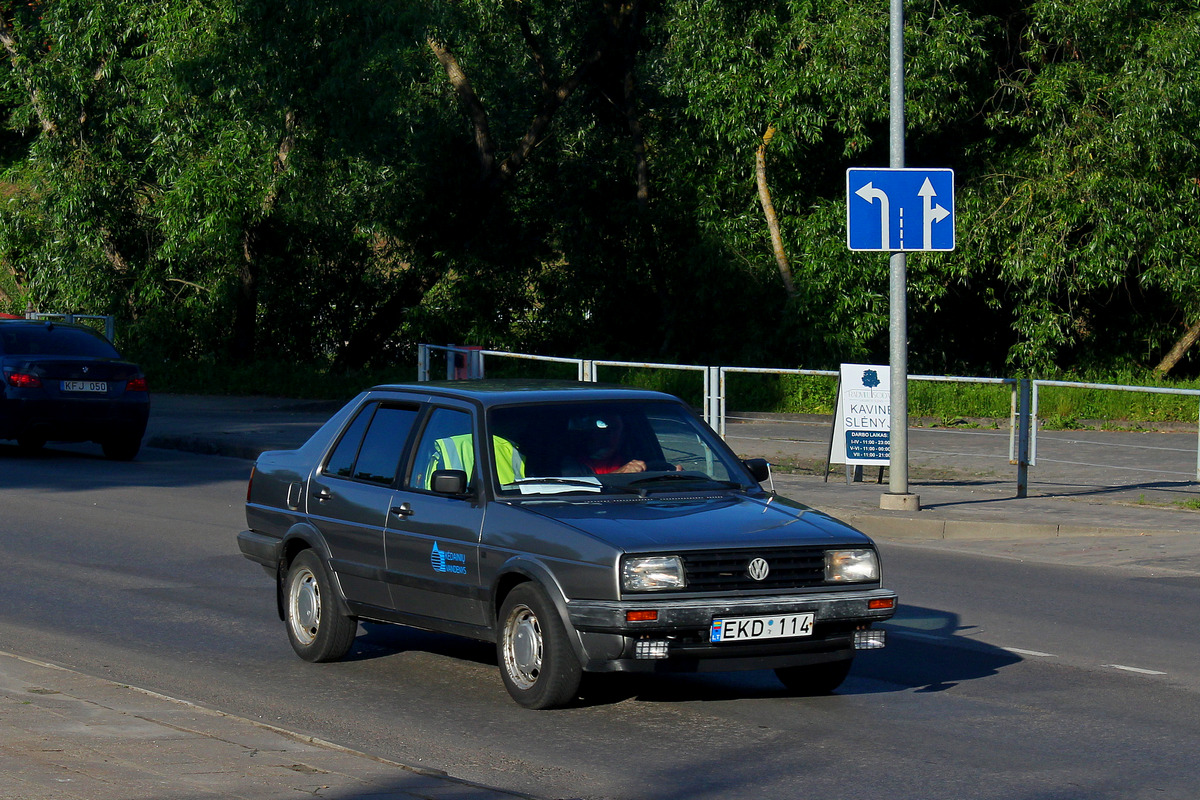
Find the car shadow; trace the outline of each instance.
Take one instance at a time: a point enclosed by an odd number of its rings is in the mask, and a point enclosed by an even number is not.
[[[945,691],[965,682],[986,679],[1023,660],[1020,655],[971,638],[973,628],[962,625],[959,616],[952,612],[902,605],[893,619],[879,626],[888,632],[886,649],[859,652],[848,679],[831,696],[856,696],[905,692],[928,693]],[[607,706],[631,700],[655,703],[676,703],[796,697],[795,693],[785,688],[768,668],[755,670],[703,673],[586,673],[574,707]],[[360,634],[346,660],[362,661],[409,652],[422,652],[496,668],[497,664],[494,645],[460,637],[377,623],[362,623]]]

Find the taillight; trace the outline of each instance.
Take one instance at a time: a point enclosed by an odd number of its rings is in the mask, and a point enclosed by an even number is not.
[[[144,377],[138,377],[129,380],[126,385],[126,392],[144,392],[148,390],[147,382]]]
[[[256,472],[256,465],[252,467],[250,475],[248,482],[246,496],[246,503],[249,505],[250,501],[253,483]]]
[[[38,388],[42,386],[41,379],[34,375],[23,373],[11,373],[7,375],[7,382],[12,386],[19,388]]]

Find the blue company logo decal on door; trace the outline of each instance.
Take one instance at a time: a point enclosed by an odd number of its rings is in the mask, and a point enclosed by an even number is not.
[[[465,564],[467,556],[463,553],[457,553],[440,549],[439,545],[435,540],[431,553],[431,564],[434,571],[440,573],[466,574],[467,570]]]

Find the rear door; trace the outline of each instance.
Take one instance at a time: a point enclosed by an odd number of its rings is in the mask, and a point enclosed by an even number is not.
[[[314,473],[310,489],[308,507],[310,521],[321,531],[330,549],[332,566],[348,600],[386,608],[391,607],[391,597],[386,580],[385,531],[396,492],[394,487],[412,429],[419,415],[419,405],[374,401],[364,404],[340,438],[322,467]]]

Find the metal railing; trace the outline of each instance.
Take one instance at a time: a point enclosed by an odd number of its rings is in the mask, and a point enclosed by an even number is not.
[[[1200,390],[1090,383],[1056,381],[1035,379],[1031,381],[1032,385],[1031,416],[1031,430],[1029,462],[1031,466],[1036,465],[1036,449],[1038,427],[1039,391],[1040,387],[1053,387],[1170,395],[1198,397],[1198,411],[1197,422],[1198,426],[1197,443],[1196,480],[1200,482]]]
[[[447,359],[447,378],[484,377],[484,357],[497,357],[576,365],[577,379],[581,381],[599,381],[599,367],[611,367],[701,372],[703,377],[703,415],[707,423],[722,437],[726,437],[727,409],[727,376],[732,373],[815,376],[837,379],[839,372],[830,370],[821,370],[688,365],[556,357],[454,346],[423,345],[419,346],[418,380],[430,380],[430,352],[445,352]],[[1038,427],[1038,391],[1040,387],[1053,387],[1179,395],[1200,398],[1200,390],[1022,379],[926,375],[909,375],[909,381],[982,384],[1008,386],[1011,394],[1008,440],[1008,461],[1017,468],[1017,496],[1026,497],[1028,485],[1028,468],[1036,465],[1036,442]],[[1200,483],[1200,402],[1198,402],[1198,429],[1195,480]]]
[[[104,333],[109,342],[115,342],[115,318],[110,315],[97,315],[43,312],[37,312],[27,311],[24,316],[28,319],[60,320],[67,323],[76,323],[82,321],[101,321],[104,325]]]

